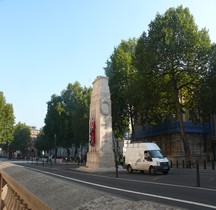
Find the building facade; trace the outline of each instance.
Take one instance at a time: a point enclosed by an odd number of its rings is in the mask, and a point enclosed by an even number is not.
[[[33,126],[29,126],[31,134],[31,149],[34,149],[35,151],[35,144],[38,134],[39,136],[40,130],[36,129],[36,128],[37,127]]]
[[[179,125],[177,120],[172,120],[171,122],[158,125],[154,126],[137,127],[135,130],[135,135],[134,137],[135,141],[151,141],[156,143],[170,160],[174,161],[178,160],[179,161],[184,160],[185,155],[184,148],[180,133]],[[191,153],[192,161],[200,160],[204,160],[208,161],[212,160],[216,160],[216,116],[212,117],[211,123],[199,124],[201,123],[194,123],[188,120],[187,116],[184,116],[184,127],[188,140]]]

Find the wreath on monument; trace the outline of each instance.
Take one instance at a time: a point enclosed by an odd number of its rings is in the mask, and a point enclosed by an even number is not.
[[[90,130],[90,142],[91,146],[95,146],[96,140],[96,125],[95,120],[93,120],[91,121]]]

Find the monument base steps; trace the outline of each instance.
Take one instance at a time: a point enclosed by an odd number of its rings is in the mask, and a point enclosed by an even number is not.
[[[86,165],[90,170],[90,168],[94,169],[101,168],[110,168],[115,167],[114,155],[113,151],[112,153],[106,153],[99,151],[101,152],[88,152],[87,157],[87,161]]]

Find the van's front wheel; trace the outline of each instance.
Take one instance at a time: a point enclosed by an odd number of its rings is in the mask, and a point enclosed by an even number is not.
[[[133,173],[133,170],[130,164],[129,166],[128,164],[127,169],[127,170],[129,174]]]
[[[149,174],[152,175],[156,175],[156,171],[154,167],[152,166],[150,166],[149,170]]]

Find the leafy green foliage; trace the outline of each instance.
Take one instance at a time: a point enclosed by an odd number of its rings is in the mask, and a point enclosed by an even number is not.
[[[6,103],[5,96],[4,98],[3,92],[0,92],[0,144],[5,144],[10,142],[13,140],[14,126],[15,116],[14,118],[13,108],[11,104]]]
[[[213,44],[211,49],[210,58],[210,70],[209,75],[208,82],[210,89],[210,100],[212,103],[210,108],[211,112],[211,114],[216,114],[216,99],[215,101],[216,95],[216,44]]]
[[[105,68],[105,73],[108,78],[109,76],[109,85],[111,94],[112,108],[113,129],[116,137],[121,137],[124,131],[128,129],[129,119],[132,119],[132,131],[133,129],[133,123],[134,125],[133,119],[136,114],[135,106],[137,101],[136,94],[134,94],[136,86],[135,85],[135,79],[137,75],[137,72],[133,64],[134,57],[136,44],[136,39],[130,39],[127,41],[122,41],[120,45],[116,48],[115,48],[113,53],[110,57],[110,60],[107,61],[107,65]]]
[[[70,138],[73,144],[81,144],[88,143],[89,139],[89,110],[91,94],[91,88],[89,89],[85,87],[83,89],[78,82],[73,83],[75,84],[68,84],[67,89],[62,91],[62,98],[66,108],[66,110],[68,114],[68,135]]]
[[[64,129],[65,119],[66,114],[67,114],[63,105],[62,100],[60,96],[52,95],[51,97],[51,101],[48,102],[48,107],[46,116],[45,121],[45,125],[43,130],[46,137],[46,143],[47,143],[46,147],[50,149],[55,147],[56,146],[60,146],[61,144],[61,139],[64,139],[65,135]]]
[[[209,57],[210,63],[210,68],[209,73],[207,79],[207,83],[209,87],[209,94],[207,95],[211,96],[209,98],[210,108],[209,106],[210,114],[216,114],[216,44],[212,44],[210,54],[210,59]]]
[[[15,126],[14,139],[10,145],[10,149],[15,151],[17,150],[21,151],[24,156],[26,155],[29,147],[31,147],[31,133],[30,129],[27,125],[20,123],[19,123]]]
[[[190,13],[188,8],[181,7],[168,9],[164,15],[157,14],[155,20],[150,23],[149,28],[148,37],[142,36],[138,42],[137,55],[137,65],[143,81],[155,85],[155,91],[152,85],[149,92],[153,92],[150,96],[154,103],[151,109],[153,114],[158,114],[160,119],[171,119],[173,114],[176,115],[179,122],[180,131],[184,146],[186,157],[190,158],[190,149],[188,143],[187,137],[184,130],[183,119],[183,114],[186,109],[195,109],[196,105],[195,101],[196,93],[202,88],[202,79],[207,71],[208,63],[208,53],[210,46],[210,40],[207,31],[203,29],[199,31],[194,21],[193,17]],[[149,63],[149,64],[142,66],[142,59]],[[158,102],[155,101],[154,95],[156,95]],[[154,115],[150,118],[155,119]],[[145,84],[144,88],[148,88]]]
[[[41,152],[42,151],[47,151],[51,148],[47,145],[46,137],[47,136],[45,136],[43,131],[41,131],[37,137],[36,141],[35,142],[35,146],[37,150]]]
[[[144,32],[138,40],[136,48],[134,64],[138,72],[138,78],[136,82],[137,89],[136,94],[138,97],[138,107],[137,107],[139,114],[139,123],[144,126],[145,124],[152,125],[160,122],[162,118],[166,118],[166,109],[161,106],[160,101],[160,97],[161,92],[160,87],[160,77],[156,77],[156,73],[151,69],[154,64],[154,60],[149,50],[149,39],[145,32]]]
[[[209,68],[205,75],[202,79],[202,85],[200,91],[197,92],[194,101],[197,105],[197,109],[193,109],[193,117],[194,117],[196,121],[208,122],[210,118],[210,116],[216,114],[216,44],[212,44],[211,48],[208,55],[209,55],[208,60],[209,58],[209,64],[208,66]]]
[[[205,30],[199,31],[194,22],[193,16],[190,14],[189,9],[183,9],[181,6],[176,9],[172,8],[167,11],[164,16],[157,14],[155,21],[151,22],[148,39],[148,52],[153,61],[151,68],[155,75],[154,77],[160,79],[160,97],[162,105],[165,102],[169,109],[174,110],[176,109],[176,103],[179,103],[182,111],[184,110],[193,98],[193,93],[200,88],[200,82],[203,75],[206,71],[207,62],[206,55],[210,46],[209,36]]]
[[[68,84],[66,90],[63,90],[60,96],[53,95],[48,103],[48,107],[46,116],[45,121],[45,125],[43,129],[43,134],[38,138],[37,143],[38,148],[45,150],[49,150],[53,148],[62,147],[70,148],[72,144],[78,145],[88,143],[89,139],[89,111],[91,92],[91,88],[81,87],[79,83],[75,82],[74,84]]]

